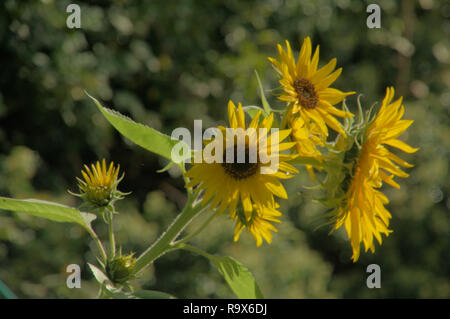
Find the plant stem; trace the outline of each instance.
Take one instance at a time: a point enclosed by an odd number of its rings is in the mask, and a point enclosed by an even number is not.
[[[144,252],[140,255],[136,261],[133,271],[135,273],[140,271],[158,257],[167,251],[172,249],[172,243],[187,225],[193,218],[203,207],[201,204],[193,205],[195,201],[195,196],[189,196],[188,201],[182,212],[177,216],[173,222],[169,227],[166,232],[162,234],[157,241]]]
[[[184,238],[172,244],[174,246],[188,242],[206,228],[206,227],[211,221],[215,216],[216,218],[216,212],[212,213],[202,225],[195,231]]]
[[[178,166],[180,170],[182,173],[182,175],[185,185],[188,184],[189,180],[185,173],[186,173],[186,171],[184,163],[180,163],[182,164],[178,164]],[[193,190],[192,191],[192,187],[188,187],[187,190],[188,194],[192,194]]]
[[[99,251],[102,258],[102,262],[106,265],[107,259],[106,251],[105,250],[102,243],[97,235],[90,225],[88,228],[88,231],[97,246]]]
[[[180,249],[182,249],[193,252],[207,258],[208,259],[213,260],[214,258],[214,256],[194,246],[186,244],[180,244],[175,247],[175,248]]]
[[[115,246],[115,239],[113,229],[113,223],[114,207],[112,211],[108,210],[107,209],[108,215],[108,227],[110,246],[110,257],[112,260],[115,256],[116,251]]]

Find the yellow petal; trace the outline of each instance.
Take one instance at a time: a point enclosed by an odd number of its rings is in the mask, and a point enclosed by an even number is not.
[[[317,108],[317,111],[321,114],[325,121],[327,125],[344,136],[345,138],[346,134],[344,130],[343,130],[341,125],[337,120],[337,119],[332,116],[332,115],[320,108]]]
[[[325,124],[325,122],[321,115],[317,111],[313,110],[303,109],[305,108],[300,108],[300,112],[301,116],[305,118],[306,120],[310,120],[310,119],[316,124],[320,131],[323,136],[326,137],[328,136],[328,130]]]
[[[238,110],[237,117],[238,127],[245,129],[245,114],[242,108],[242,104],[240,103],[238,103]]]
[[[344,100],[346,96],[351,95],[356,93],[354,92],[347,92],[345,93],[339,90],[332,88],[327,88],[318,92],[319,98],[321,101],[325,101],[329,103],[330,105],[334,105]]]
[[[340,110],[332,106],[329,102],[322,100],[320,100],[319,103],[318,108],[322,108],[325,112],[341,117],[345,118],[348,117],[353,117],[354,115],[354,114]]]
[[[324,79],[323,79],[319,82],[314,82],[313,80],[313,84],[315,85],[316,90],[321,90],[329,87],[332,83],[336,81],[336,80],[340,75],[342,71],[342,68],[339,68]]]
[[[311,53],[312,50],[311,45],[311,41],[309,37],[306,37],[303,42],[300,52],[299,57],[296,68],[297,74],[300,77],[306,77],[307,75],[308,67],[310,63]]]
[[[309,67],[308,73],[307,77],[310,78],[317,70],[317,68],[319,60],[319,45],[317,45],[315,52],[312,58],[311,63]]]
[[[281,198],[287,199],[288,197],[286,192],[283,186],[280,181],[274,178],[267,176],[265,179],[265,185],[272,193]]]
[[[231,128],[237,128],[238,126],[238,124],[236,116],[236,108],[233,102],[230,100],[228,104],[228,112],[229,124]]]
[[[384,144],[394,147],[395,147],[407,153],[413,153],[419,150],[419,148],[414,148],[400,140],[396,139],[389,139],[391,140],[384,141]]]
[[[259,121],[260,115],[261,117],[262,112],[260,109],[255,116],[253,118],[249,126],[249,128],[257,129]]]
[[[313,84],[316,83],[320,82],[323,79],[330,73],[334,70],[335,67],[337,62],[336,58],[333,58],[331,61],[317,71],[312,77],[311,80]]]

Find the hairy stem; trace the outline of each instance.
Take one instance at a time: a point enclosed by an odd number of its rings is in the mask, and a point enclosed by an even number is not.
[[[108,227],[110,246],[110,257],[112,260],[115,256],[116,249],[115,248],[115,238],[113,228],[113,221],[114,209],[113,211],[107,210],[108,216]]]
[[[184,238],[174,243],[173,242],[173,246],[189,242],[192,239],[204,230],[216,215],[216,213],[212,213],[202,225],[196,230],[195,231]]]
[[[198,203],[195,206],[195,197],[190,195],[187,202],[182,212],[177,216],[173,222],[169,227],[166,232],[161,235],[157,241],[144,252],[140,255],[136,261],[133,271],[135,273],[139,272],[142,269],[164,253],[172,248],[171,244],[178,236],[181,232],[193,218],[203,207],[202,205]]]
[[[107,259],[107,255],[105,250],[101,241],[90,225],[88,228],[88,231],[92,238],[96,244],[100,253],[102,260],[102,261],[106,266]]]
[[[214,257],[214,256],[194,246],[186,244],[181,244],[178,244],[176,248],[178,249],[182,249],[193,252],[207,258],[208,259],[213,259]]]

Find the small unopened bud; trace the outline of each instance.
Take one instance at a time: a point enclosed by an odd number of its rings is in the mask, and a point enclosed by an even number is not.
[[[106,268],[106,272],[109,279],[115,284],[123,284],[129,280],[134,278],[133,270],[135,263],[136,259],[137,258],[133,257],[134,253],[127,255],[122,255],[120,254],[116,256],[111,260],[107,262]]]

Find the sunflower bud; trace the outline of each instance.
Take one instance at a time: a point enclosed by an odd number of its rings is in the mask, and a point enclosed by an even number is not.
[[[78,185],[80,192],[79,194],[73,193],[69,191],[72,195],[80,197],[87,203],[95,208],[105,207],[113,203],[115,200],[122,199],[125,194],[117,190],[117,186],[124,176],[118,177],[120,166],[115,167],[113,162],[110,163],[109,168],[107,166],[104,158],[101,165],[99,161],[94,165],[92,163],[90,167],[84,165],[85,169],[81,171],[84,180],[77,177]]]
[[[129,280],[134,278],[133,270],[136,260],[135,256],[133,258],[134,253],[130,253],[132,254],[126,255],[118,254],[111,260],[107,262],[106,269],[106,273],[109,279],[115,284],[121,284],[125,283]]]

